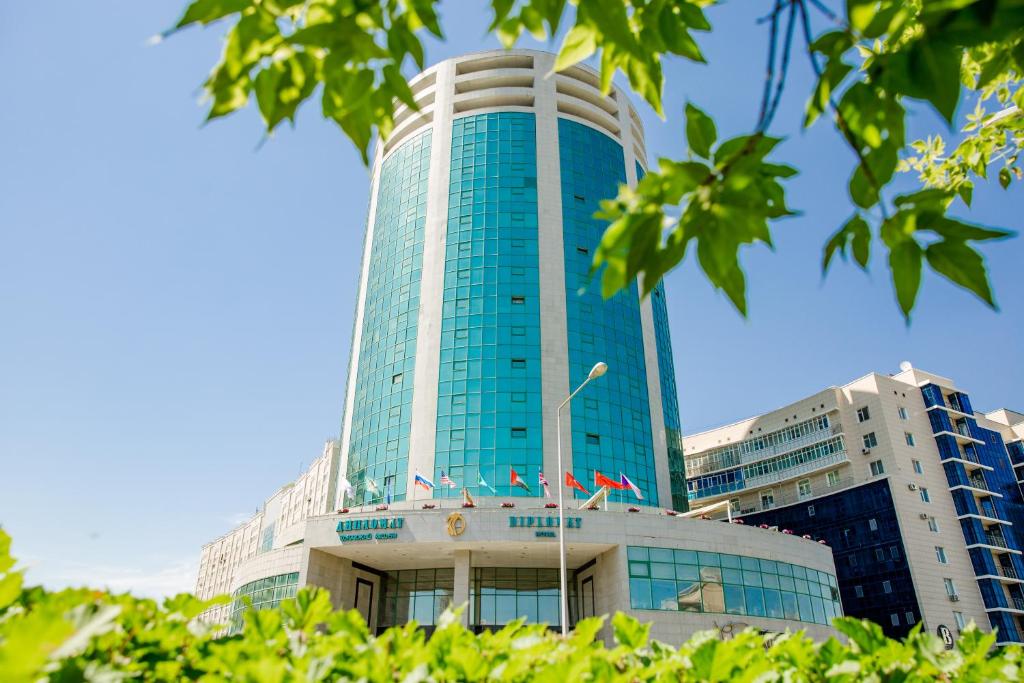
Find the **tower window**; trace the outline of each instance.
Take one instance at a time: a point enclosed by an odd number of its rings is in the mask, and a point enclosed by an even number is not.
[[[600,445],[600,437],[598,434],[588,433],[586,435],[586,443],[589,445]]]
[[[511,430],[511,437],[514,439],[525,439],[527,435],[527,429],[524,427],[512,427]]]
[[[525,304],[525,296],[511,296],[511,303],[514,305],[521,305]]]
[[[398,373],[392,376],[392,385],[401,384],[403,377],[403,373]]]
[[[519,358],[512,358],[511,361],[511,367],[514,369],[526,369],[526,360]]]

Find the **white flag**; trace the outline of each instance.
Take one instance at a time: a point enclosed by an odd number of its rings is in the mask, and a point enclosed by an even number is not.
[[[368,478],[365,482],[366,489],[370,492],[375,495],[381,493],[374,479]]]
[[[354,488],[347,478],[344,476],[342,476],[340,482],[340,487],[342,492],[349,497],[354,497]]]

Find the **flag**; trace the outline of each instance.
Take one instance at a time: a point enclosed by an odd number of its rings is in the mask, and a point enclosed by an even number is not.
[[[430,480],[425,477],[417,471],[415,474],[414,486],[419,486],[428,491],[430,491],[435,488],[435,484]]]
[[[340,482],[340,487],[343,493],[348,497],[353,498],[355,494],[353,486],[345,476],[342,476]]]
[[[485,481],[481,474],[478,473],[478,485],[484,488],[488,489],[495,495],[497,495],[497,491]]]
[[[620,471],[620,483],[631,489],[634,494],[638,500],[645,500],[639,488],[630,480],[622,473]]]
[[[530,493],[530,489],[526,483],[526,482],[521,479],[518,474],[514,469],[510,469],[511,476],[510,477],[510,485],[520,487]]]
[[[546,498],[551,498],[551,494],[549,488],[549,483],[541,472],[539,475],[539,484],[543,487],[544,493]]]
[[[616,490],[625,490],[628,488],[625,484],[610,479],[601,474],[600,472],[595,470],[595,485],[599,487],[607,487]]]
[[[570,488],[579,490],[585,494],[590,496],[589,492],[583,486],[572,474],[567,471],[565,474],[565,485]]]
[[[365,482],[365,486],[366,490],[375,495],[379,495],[380,491],[379,488],[374,479],[368,478]]]
[[[457,486],[455,482],[451,479],[448,476],[442,468],[441,472],[440,483],[449,487],[450,488],[456,488]]]

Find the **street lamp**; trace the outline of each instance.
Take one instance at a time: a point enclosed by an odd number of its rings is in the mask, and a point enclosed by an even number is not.
[[[606,373],[608,368],[607,364],[599,361],[591,370],[586,380],[569,395],[558,407],[556,413],[557,435],[558,483],[559,552],[560,568],[560,600],[561,628],[563,637],[568,635],[568,605],[566,559],[564,532],[564,516],[563,497],[564,477],[562,459],[561,432],[560,422],[561,418],[561,410],[592,380],[600,377]]]

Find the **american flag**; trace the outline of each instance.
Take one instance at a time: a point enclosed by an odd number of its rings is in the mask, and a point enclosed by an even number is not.
[[[440,484],[446,485],[450,488],[456,488],[457,484],[446,474],[444,470],[441,470]]]

